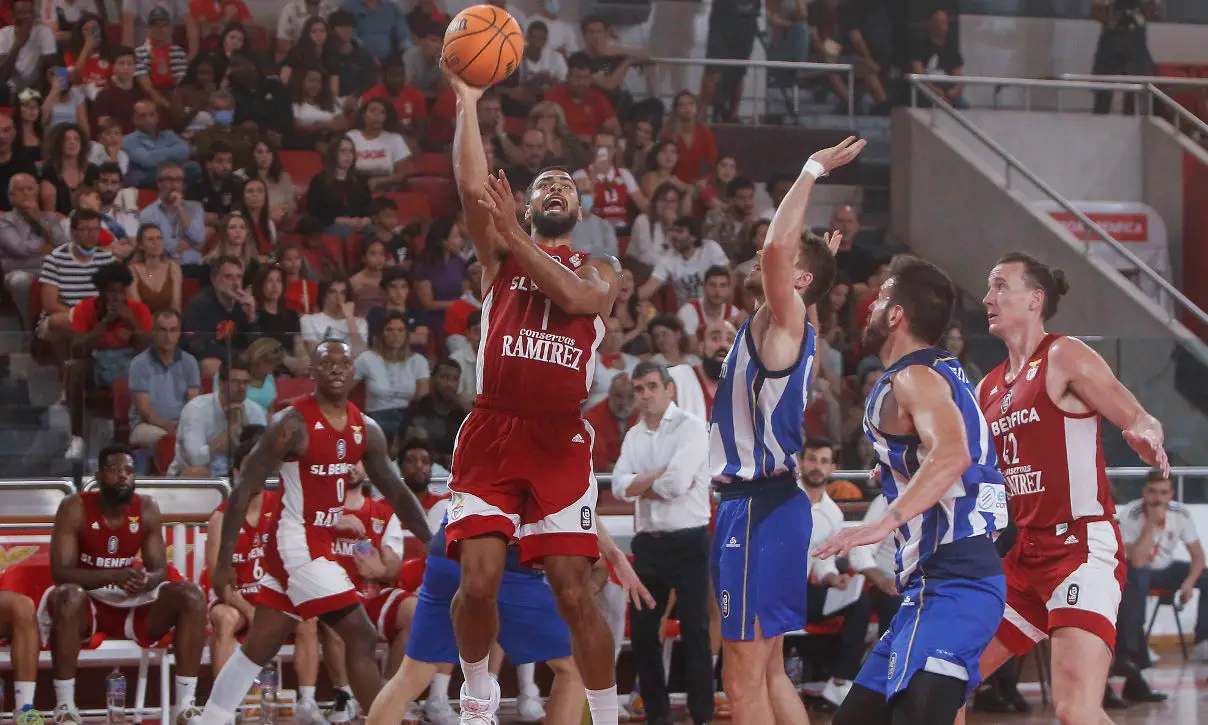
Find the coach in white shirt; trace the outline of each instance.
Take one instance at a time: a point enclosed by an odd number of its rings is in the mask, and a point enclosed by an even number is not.
[[[1200,589],[1195,632],[1195,658],[1201,660],[1208,659],[1208,579],[1204,574],[1205,557],[1194,522],[1187,507],[1173,500],[1172,482],[1159,471],[1153,471],[1147,476],[1141,499],[1121,507],[1117,514],[1128,563],[1127,577],[1118,617],[1117,656],[1126,656],[1140,667],[1148,666],[1148,650],[1144,630],[1146,599],[1151,588],[1177,590],[1176,599],[1185,604],[1190,601],[1193,589]],[[1175,561],[1174,557],[1180,543],[1186,546],[1191,561]]]
[[[654,608],[630,609],[632,648],[649,722],[666,722],[671,716],[659,638],[660,621],[671,591],[675,590],[684,656],[688,709],[695,723],[709,723],[713,714],[713,685],[709,627],[709,504],[708,437],[703,420],[674,405],[675,386],[664,364],[646,361],[635,366],[632,379],[641,420],[627,432],[612,478],[612,492],[617,499],[635,502],[634,569],[657,602]]]

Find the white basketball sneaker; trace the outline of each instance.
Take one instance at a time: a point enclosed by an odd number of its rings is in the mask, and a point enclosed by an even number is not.
[[[501,695],[498,683],[492,677],[492,693],[489,699],[480,699],[469,696],[464,682],[460,692],[460,725],[498,725],[496,714],[499,708]]]

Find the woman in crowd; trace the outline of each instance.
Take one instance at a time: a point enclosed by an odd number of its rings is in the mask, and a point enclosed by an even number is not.
[[[637,216],[631,229],[631,240],[626,252],[626,258],[640,264],[640,277],[647,277],[659,259],[671,250],[668,235],[674,222],[680,215],[686,197],[673,182],[665,182],[654,189],[647,212]]]
[[[590,158],[585,144],[570,132],[565,112],[558,104],[551,101],[544,101],[535,105],[529,112],[529,126],[542,130],[545,134],[547,150],[545,160],[545,166],[559,166],[571,169],[585,168]]]
[[[966,373],[970,381],[975,385],[983,378],[984,374],[980,367],[969,358],[969,350],[966,342],[961,324],[957,321],[953,321],[945,334],[942,347],[955,356]]]
[[[676,315],[668,313],[656,316],[647,323],[655,353],[650,359],[664,364],[668,367],[681,364],[694,365],[700,362],[700,358],[690,352],[693,338],[685,333],[682,321]]]
[[[220,80],[220,85],[224,86],[229,83],[229,71],[230,61],[233,56],[247,48],[248,42],[247,32],[241,23],[233,22],[226,26],[222,34],[220,46],[214,55],[216,63],[217,76]]]
[[[311,180],[307,194],[307,214],[316,218],[325,226],[324,232],[345,240],[354,233],[362,230],[370,224],[372,194],[367,179],[356,171],[357,149],[352,139],[345,135],[328,146],[323,171]]]
[[[458,225],[449,218],[433,222],[427,233],[425,245],[414,271],[414,278],[416,282],[416,294],[421,305],[428,313],[428,325],[437,337],[438,344],[443,342],[445,310],[463,294],[468,263],[463,256],[465,241]]]
[[[247,391],[247,398],[261,407],[266,413],[270,413],[276,394],[274,373],[285,361],[285,349],[279,341],[272,337],[260,337],[251,343],[245,353],[247,359],[249,376],[250,378]]]
[[[67,217],[72,211],[72,192],[83,183],[88,163],[88,140],[81,128],[73,124],[63,124],[50,130],[47,136],[41,171],[40,196],[43,210],[52,210]]]
[[[283,170],[278,151],[265,140],[261,138],[252,145],[251,164],[240,171],[241,178],[246,181],[258,180],[263,183],[267,192],[266,203],[271,221],[277,225],[281,225],[296,213],[295,186],[289,173]]]
[[[736,157],[729,155],[725,155],[718,158],[711,175],[698,181],[697,185],[699,189],[694,207],[694,213],[702,217],[710,210],[724,206],[728,201],[727,189],[729,184],[738,174],[738,167]]]
[[[250,226],[247,218],[241,211],[233,211],[217,223],[217,242],[205,259],[209,263],[221,256],[230,256],[239,259],[244,269],[243,285],[248,285],[255,277],[259,267],[258,253],[250,238]]]
[[[334,131],[343,132],[348,128],[348,120],[338,99],[331,90],[330,77],[327,71],[317,66],[302,66],[292,75],[288,87],[293,106],[294,126],[292,133],[288,137],[288,145],[292,148],[302,150],[316,149],[322,153],[325,149],[327,135]]]
[[[325,19],[321,17],[311,17],[303,25],[298,43],[292,47],[283,62],[279,75],[282,82],[288,85],[295,74],[301,70],[311,68],[326,69],[326,53],[329,28]],[[333,98],[339,98],[339,76],[330,76],[326,82]]]
[[[368,311],[385,303],[386,295],[381,285],[384,270],[390,257],[389,250],[384,242],[377,240],[371,240],[363,244],[360,253],[360,270],[349,279],[350,299],[354,302],[357,316],[366,316]]]
[[[370,331],[370,349],[358,356],[355,361],[356,379],[366,381],[366,413],[381,426],[389,441],[399,433],[404,412],[412,400],[427,394],[429,389],[430,367],[424,355],[414,352],[408,340],[408,327],[403,313],[391,310],[381,318],[380,326]]]
[[[308,368],[306,349],[301,337],[299,313],[287,305],[285,295],[286,283],[284,270],[279,264],[269,264],[261,267],[252,286],[252,292],[257,302],[257,325],[262,333],[280,344],[285,353],[283,364],[294,376],[304,376]]]
[[[691,196],[696,188],[679,179],[674,173],[679,163],[679,152],[675,142],[665,139],[658,142],[647,157],[646,171],[641,176],[639,184],[643,193],[650,198],[657,189],[664,184],[669,184],[675,187],[684,198],[681,208],[681,213],[686,214],[691,210]]]
[[[42,118],[42,94],[34,88],[26,88],[18,95],[19,105],[19,116],[13,146],[14,153],[22,154],[31,161],[37,163],[42,162],[42,148],[44,133]]]
[[[694,94],[686,90],[675,95],[671,112],[664,129],[663,136],[675,142],[679,151],[679,162],[675,172],[683,182],[694,183],[707,175],[718,159],[716,140],[711,130],[699,121],[697,100]]]
[[[48,92],[43,102],[41,112],[44,125],[49,130],[65,125],[75,125],[87,134],[89,127],[86,97],[81,93],[74,93],[69,89],[64,87],[59,74],[60,67],[52,66],[46,69]]]
[[[119,124],[111,118],[105,118],[99,126],[99,139],[89,143],[88,164],[98,167],[106,163],[116,163],[124,176],[129,166],[129,157],[122,147],[124,137]]]
[[[275,247],[278,235],[276,225],[271,217],[268,187],[261,178],[251,178],[243,184],[242,199],[237,207],[249,225],[248,233],[251,238],[251,246],[257,254],[267,255]]]
[[[352,140],[357,154],[357,171],[368,179],[370,189],[385,191],[402,183],[407,175],[407,159],[412,154],[401,133],[401,126],[394,106],[388,99],[373,98],[362,104],[357,114],[354,129],[348,132],[347,137]]]
[[[623,333],[622,351],[634,355],[641,355],[650,352],[649,342],[646,335],[648,324],[655,313],[653,305],[648,301],[639,301],[633,274],[629,269],[622,269],[618,276],[618,294],[611,314],[620,322]]]
[[[159,227],[152,224],[142,224],[139,228],[136,237],[135,249],[130,266],[135,283],[127,289],[128,296],[145,304],[153,315],[165,309],[182,310],[182,271],[179,264],[165,254],[163,236]]]
[[[655,142],[656,132],[653,124],[650,120],[643,118],[638,118],[630,126],[630,130],[625,139],[623,151],[621,155],[621,162],[623,167],[632,170],[648,169],[650,157],[655,151]],[[649,197],[649,190],[643,190]]]
[[[183,129],[182,136],[187,139],[197,132],[213,125],[217,121],[210,109],[212,95],[218,91],[219,76],[216,57],[209,53],[201,53],[190,62],[185,75],[170,96],[171,116],[174,128]]]
[[[294,243],[280,245],[273,255],[281,267],[285,291],[285,305],[299,315],[308,314],[317,309],[317,300],[318,288],[312,272],[309,268],[302,250]]]
[[[107,83],[112,73],[111,59],[112,49],[105,35],[103,23],[98,15],[91,13],[84,13],[72,29],[67,51],[64,54],[64,64],[68,69],[68,75],[71,86],[82,90],[86,98],[91,101]]]

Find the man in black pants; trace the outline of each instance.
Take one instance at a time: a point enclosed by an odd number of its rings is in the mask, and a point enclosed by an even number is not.
[[[641,419],[626,435],[612,477],[612,492],[618,499],[634,502],[636,533],[632,543],[634,569],[657,603],[653,608],[631,608],[631,641],[649,725],[666,725],[671,717],[658,628],[672,590],[675,594],[684,656],[689,711],[696,725],[707,723],[713,718],[712,659],[709,634],[709,504],[708,437],[704,420],[675,405],[675,388],[667,368],[659,362],[641,362],[633,371],[632,382]]]

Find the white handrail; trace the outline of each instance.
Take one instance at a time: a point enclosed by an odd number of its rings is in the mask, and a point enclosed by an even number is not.
[[[908,76],[912,86],[912,93],[921,93],[929,99],[933,105],[945,113],[959,125],[998,155],[1008,166],[1020,174],[1111,247],[1116,252],[1134,264],[1138,270],[1154,281],[1158,286],[1203,323],[1208,325],[1208,315],[1167,280],[1152,269],[1127,248],[1035,174],[975,125],[954,109],[927,85],[931,78],[953,79],[949,76],[932,76],[913,74]],[[1089,251],[1089,245],[1084,245],[1084,251]]]
[[[1151,98],[1160,100],[1172,109],[1178,119],[1184,120],[1192,124],[1198,130],[1206,136],[1208,136],[1208,124],[1166,93],[1150,83],[1147,88]],[[1174,124],[1178,129],[1178,121]]]
[[[1208,78],[1189,78],[1157,76],[1103,75],[1064,73],[1056,77],[1061,80],[1076,81],[1088,81],[1133,84],[1138,83],[1159,86],[1176,86],[1198,88],[1208,88]]]
[[[907,74],[906,78],[913,84],[924,83],[939,85],[990,85],[1058,89],[1145,92],[1145,83],[1123,83],[1046,79],[991,77],[967,76],[961,75],[955,76],[943,74]]]

